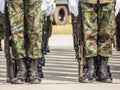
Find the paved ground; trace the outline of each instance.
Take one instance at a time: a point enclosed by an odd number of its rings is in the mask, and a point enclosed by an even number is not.
[[[46,55],[46,64],[44,68],[43,66],[44,75],[46,76],[42,80],[41,84],[37,85],[31,85],[26,83],[22,85],[13,85],[6,83],[6,66],[4,54],[3,52],[0,52],[0,90],[27,90],[25,89],[34,90],[39,90],[37,89],[44,90],[62,90],[60,89],[69,90],[88,90],[86,89],[93,90],[114,90],[120,90],[120,52],[116,51],[113,47],[113,54],[111,58],[110,59],[109,65],[111,66],[111,71],[113,75],[113,83],[109,84],[103,83],[95,82],[91,84],[87,84],[79,83],[78,80],[78,64],[75,59],[73,47],[72,36],[70,35],[55,35],[50,38],[50,42],[49,43],[51,51],[50,53]]]

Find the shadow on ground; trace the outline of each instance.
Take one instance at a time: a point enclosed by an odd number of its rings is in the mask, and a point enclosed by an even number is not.
[[[65,83],[77,83],[78,81],[78,64],[76,60],[75,61],[75,57],[74,50],[71,48],[53,48],[52,46],[51,51],[51,52],[46,55],[46,64],[43,68],[43,71],[45,76],[43,80],[43,83],[62,83],[60,84]],[[109,63],[111,67],[111,71],[113,76],[113,79],[115,79],[113,83],[120,83],[120,59],[119,61],[120,57],[120,52],[117,52],[117,51],[113,49],[113,54],[111,58],[110,57],[110,61]],[[6,81],[6,62],[3,52],[0,52],[0,58],[1,56],[0,61],[0,83],[5,83]]]
[[[52,52],[47,55],[46,56],[46,66],[44,68],[45,80],[50,80],[51,82],[53,81],[57,81],[59,83],[65,83],[63,82],[67,83],[66,82],[70,83],[74,83],[78,82],[78,64],[76,60],[75,61],[75,57],[74,50],[71,48],[63,48],[65,49],[59,48],[60,49],[56,48],[52,48],[51,51]],[[119,61],[120,57],[120,53],[113,49],[113,54],[111,58],[110,59],[109,65],[111,66],[111,70],[114,81],[113,83],[120,83],[120,59]]]

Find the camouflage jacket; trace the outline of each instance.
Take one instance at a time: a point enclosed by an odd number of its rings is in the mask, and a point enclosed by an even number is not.
[[[116,0],[79,0],[82,2],[86,3],[97,4],[98,1],[99,1],[100,4],[107,3],[115,2]]]

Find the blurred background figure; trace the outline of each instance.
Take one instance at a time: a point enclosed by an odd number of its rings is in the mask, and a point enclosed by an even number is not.
[[[0,51],[3,51],[2,45],[2,41],[1,43],[2,39],[4,39],[4,14],[0,12]]]
[[[42,69],[42,66],[46,65],[45,64],[45,55],[50,52],[50,49],[48,43],[49,43],[49,39],[52,33],[52,22],[50,16],[51,18],[51,16],[54,12],[56,8],[56,5],[54,1],[56,0],[42,0],[41,8],[43,13],[43,22],[42,37],[42,49],[41,47],[42,56],[38,63],[38,73],[40,78],[43,78],[44,76]]]

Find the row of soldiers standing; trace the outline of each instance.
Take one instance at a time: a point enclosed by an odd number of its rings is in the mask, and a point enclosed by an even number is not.
[[[81,16],[77,18],[77,22],[78,26],[77,27],[80,31],[78,41],[74,43],[76,44],[76,43],[80,44],[80,51],[76,51],[81,54],[81,57],[78,56],[81,62],[84,57],[86,62],[87,67],[87,71],[84,75],[80,80],[81,82],[86,83],[93,82],[94,77],[95,78],[100,81],[110,83],[112,82],[112,77],[110,71],[109,69],[108,71],[108,61],[112,51],[112,44],[114,32],[115,28],[113,24],[115,23],[114,20],[114,12],[115,0],[79,0],[69,0],[70,5],[69,6],[70,10],[74,15],[75,16],[77,16],[76,12],[77,12],[75,9],[77,5],[70,2],[76,1],[78,5],[79,4],[80,7],[79,12],[79,16]],[[44,56],[45,50],[44,52],[44,47],[42,39],[43,38],[47,38],[41,35],[45,32],[41,31],[44,30],[43,26],[44,24],[46,29],[46,24],[44,23],[43,25],[43,21],[50,17],[44,18],[42,15],[43,12],[40,8],[41,3],[40,0],[8,0],[8,7],[10,21],[10,25],[12,41],[12,45],[13,55],[16,60],[17,68],[17,73],[16,78],[14,78],[11,82],[17,84],[24,83],[26,77],[30,78],[29,79],[29,82],[32,83],[36,84],[40,82],[40,79],[38,73],[38,67],[40,67],[39,70],[42,66],[40,65],[44,65],[45,60]],[[28,65],[26,70],[26,64],[23,64],[27,61]],[[75,10],[75,14],[74,13]]]
[[[7,37],[10,39],[8,39],[12,48],[12,51],[13,57],[12,57],[16,63],[16,73],[15,78],[14,78],[9,82],[16,84],[21,84],[25,82],[26,81],[32,84],[36,84],[40,83],[42,76],[43,78],[42,68],[45,64],[45,57],[44,55],[48,52],[50,52],[48,44],[49,37],[51,36],[52,28],[51,24],[52,25],[50,17],[51,11],[46,8],[45,9],[49,11],[41,10],[42,5],[47,2],[47,0],[45,1],[39,0],[5,0],[5,15],[5,21],[4,19],[4,15],[1,13],[0,12],[1,25],[0,29],[1,34],[1,38],[0,39],[3,39],[4,35],[4,20],[8,25],[9,22],[9,26],[5,26],[5,28],[9,27],[10,32],[10,37]],[[54,2],[54,0],[48,0],[49,1],[48,2],[53,4]],[[11,73],[13,72],[9,71],[7,71]],[[8,49],[10,48],[6,48],[4,49]],[[48,5],[50,6],[52,4]],[[43,8],[44,10],[44,5]],[[51,7],[53,8],[52,5]],[[6,30],[5,32],[6,34]],[[8,36],[9,34],[7,34]]]

